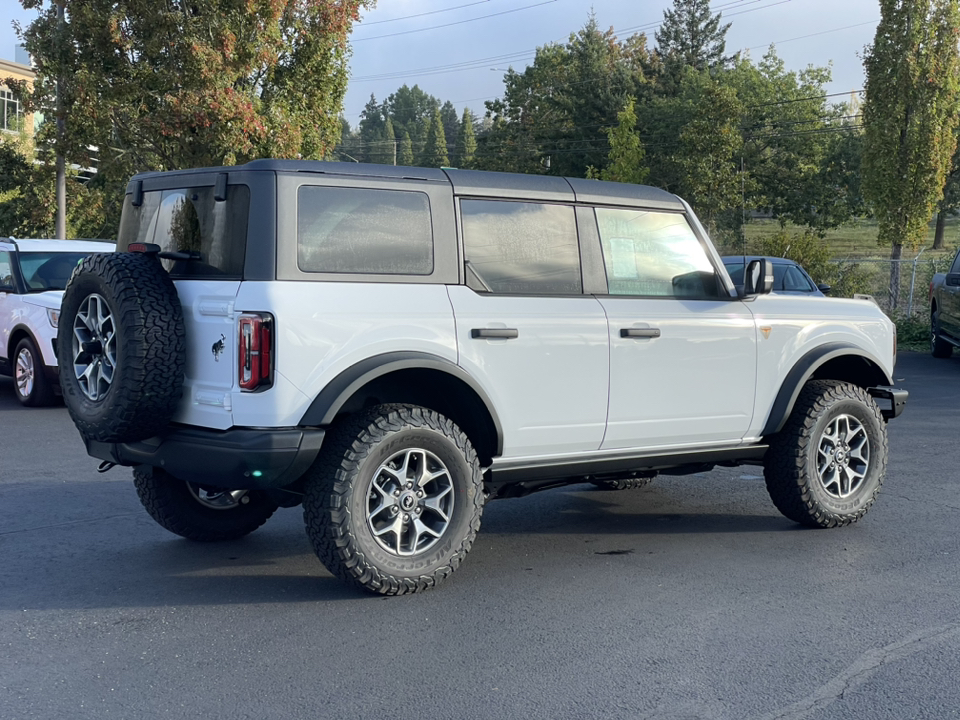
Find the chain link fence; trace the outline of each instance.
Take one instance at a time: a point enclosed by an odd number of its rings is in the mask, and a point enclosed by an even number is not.
[[[915,258],[897,260],[885,259],[835,259],[831,261],[831,275],[828,281],[832,288],[830,295],[836,297],[852,297],[857,294],[871,295],[888,315],[925,316],[929,313],[928,301],[929,287],[934,274],[946,272],[952,261],[953,255],[925,256],[922,251]]]

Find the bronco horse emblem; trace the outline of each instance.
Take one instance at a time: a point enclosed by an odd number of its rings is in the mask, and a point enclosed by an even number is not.
[[[219,362],[220,355],[222,354],[225,348],[225,336],[221,333],[220,339],[212,345],[212,351],[216,362]]]

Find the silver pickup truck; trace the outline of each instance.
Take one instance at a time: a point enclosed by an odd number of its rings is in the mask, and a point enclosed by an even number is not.
[[[931,282],[929,295],[931,312],[931,351],[933,356],[939,358],[950,358],[955,346],[960,346],[960,252],[957,253],[948,272],[935,274]]]

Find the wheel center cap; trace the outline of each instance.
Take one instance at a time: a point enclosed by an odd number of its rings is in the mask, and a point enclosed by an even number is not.
[[[98,340],[93,340],[95,341],[84,342],[80,345],[83,352],[93,356],[101,355],[103,351],[102,343]]]
[[[405,511],[410,511],[417,505],[417,499],[414,493],[409,490],[401,495],[399,502],[401,509]]]

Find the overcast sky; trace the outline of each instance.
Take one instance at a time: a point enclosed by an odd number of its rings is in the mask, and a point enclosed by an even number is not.
[[[523,69],[532,59],[536,47],[565,39],[584,25],[592,7],[601,28],[612,27],[623,36],[645,31],[653,46],[653,32],[673,0],[382,0],[354,29],[352,40],[351,80],[345,102],[345,114],[353,127],[372,92],[380,102],[402,84],[416,85],[443,101],[451,99],[460,111],[466,105],[482,116],[484,100],[501,95],[504,68]],[[772,42],[789,69],[798,70],[810,64],[823,66],[832,62],[833,80],[827,92],[848,92],[863,88],[862,54],[864,46],[871,42],[880,13],[878,0],[714,0],[710,6],[732,24],[727,36],[727,52],[746,49],[758,60]],[[13,60],[17,41],[11,22],[28,23],[36,13],[24,11],[17,0],[0,0],[0,57]]]

